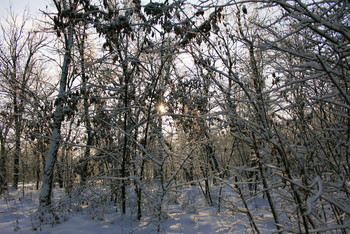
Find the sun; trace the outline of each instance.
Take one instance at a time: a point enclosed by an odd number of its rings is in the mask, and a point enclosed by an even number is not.
[[[166,111],[166,109],[164,108],[166,108],[164,104],[159,104],[158,109],[160,113],[165,113]]]

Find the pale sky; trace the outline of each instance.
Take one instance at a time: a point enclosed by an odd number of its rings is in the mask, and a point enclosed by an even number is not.
[[[48,0],[1,0],[0,5],[0,16],[1,18],[6,17],[12,4],[12,8],[15,13],[22,14],[25,9],[28,8],[30,12],[30,15],[34,17],[38,14],[39,14],[39,9],[44,10],[45,10],[47,5],[50,5],[52,1]]]

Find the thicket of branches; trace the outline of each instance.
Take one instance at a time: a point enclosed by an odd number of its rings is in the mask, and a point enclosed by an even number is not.
[[[41,221],[45,222],[45,215],[56,213],[52,198],[52,188],[55,183],[72,195],[76,190],[85,191],[100,185],[106,196],[116,196],[119,210],[123,213],[133,209],[139,219],[151,209],[158,219],[162,218],[164,204],[184,185],[199,186],[208,204],[237,213],[243,212],[247,217],[253,231],[259,233],[258,224],[268,219],[259,215],[259,208],[249,207],[249,201],[262,194],[266,200],[277,230],[306,233],[337,229],[344,233],[349,226],[350,134],[350,52],[349,1],[343,1],[210,1],[170,1],[145,3],[138,0],[126,1],[53,0],[54,11],[45,13],[47,21],[41,24],[42,31],[28,29],[13,16],[1,28],[0,61],[1,96],[0,147],[0,192],[4,194],[10,185],[17,189],[19,182],[36,182],[37,189],[41,188],[39,214]],[[239,202],[235,202],[224,196],[225,190],[229,190],[237,195]],[[59,52],[54,63],[48,54]]]

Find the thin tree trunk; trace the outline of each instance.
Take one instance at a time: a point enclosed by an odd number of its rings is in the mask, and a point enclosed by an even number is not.
[[[269,187],[265,172],[265,168],[262,162],[260,153],[259,152],[258,147],[258,143],[256,139],[255,134],[252,134],[254,143],[254,153],[255,153],[258,160],[258,165],[259,169],[263,184],[263,187],[265,191],[264,193],[266,196],[270,206],[271,212],[273,216],[277,230],[279,230],[281,229],[280,225],[279,216],[276,209],[271,195],[269,189]]]
[[[309,229],[307,219],[309,220],[311,225],[315,228],[315,224],[314,226],[312,219],[308,216],[310,215],[304,215],[305,211],[304,207],[303,209],[302,199],[297,191],[297,190],[296,186],[292,183],[290,185],[294,196],[293,196],[298,206],[299,212],[302,217],[302,222],[304,226],[305,230],[304,229],[305,233],[309,233]],[[282,159],[283,164],[285,169],[285,172],[289,180],[293,181],[292,173],[291,172],[289,168],[290,168],[286,153],[282,147],[278,145],[275,145],[276,148]],[[279,140],[282,143],[281,137]]]
[[[1,139],[0,157],[0,194],[2,194],[7,188],[7,178],[6,161],[6,157],[5,140],[2,138]],[[0,136],[2,137],[4,136]]]
[[[148,107],[148,111],[147,120],[144,138],[143,141],[143,146],[145,150],[147,146],[148,135],[150,123],[152,105],[154,100],[155,92],[159,79],[162,70],[164,65],[164,63],[162,63],[161,67],[155,80],[153,89],[151,95],[151,99]],[[146,153],[147,152],[143,151],[142,156],[142,160],[140,170],[140,174],[138,183],[139,183],[137,194],[137,198],[138,214],[137,213],[138,220],[141,220],[142,214],[141,206],[142,202],[142,182],[144,175],[145,161],[145,157]]]
[[[63,107],[64,103],[67,83],[68,77],[69,66],[71,62],[71,50],[73,43],[73,26],[74,25],[70,24],[68,30],[68,34],[66,38],[66,51],[64,56],[64,60],[62,68],[62,72],[60,80],[60,84],[59,93],[57,98],[55,102],[55,107],[53,127],[52,135],[49,150],[46,157],[45,168],[43,178],[43,183],[39,199],[39,209],[46,210],[51,204],[51,200],[53,177],[54,168],[57,158],[57,154],[61,138],[60,129],[61,131],[61,124],[64,120]]]
[[[14,153],[13,170],[13,188],[17,189],[18,188],[19,176],[19,166],[20,150],[21,140],[20,142],[21,129],[19,116],[20,116],[19,110],[17,97],[17,93],[15,93],[14,96],[13,102],[14,106],[15,124],[15,149]]]
[[[236,175],[235,177],[235,187],[237,190],[239,197],[240,195],[241,200],[243,203],[245,210],[246,208],[247,216],[248,216],[251,227],[255,230],[256,233],[260,234],[260,232],[257,226],[253,216],[249,209],[249,205],[248,207],[246,196],[245,198],[241,188],[238,184],[238,179]]]
[[[41,166],[40,162],[41,160],[40,153],[35,153],[36,161],[36,165],[37,163],[36,168],[36,190],[39,190],[40,178],[40,170],[41,172],[40,168]]]
[[[122,180],[121,192],[122,212],[124,215],[126,212],[126,185],[125,181],[126,173],[127,162],[128,150],[128,134],[127,136],[128,130],[128,109],[128,85],[129,77],[125,76],[125,83],[124,102],[125,113],[124,116],[124,135],[125,133],[124,140],[123,150],[121,174]]]
[[[86,25],[84,25],[82,33],[82,38],[78,41],[77,42],[79,46],[80,62],[81,73],[82,79],[82,92],[84,104],[84,119],[86,126],[86,131],[87,137],[86,144],[87,146],[91,146],[93,143],[93,134],[92,129],[89,112],[89,98],[88,94],[87,89],[88,76],[86,75],[85,52],[85,44],[87,36],[86,29]],[[89,166],[89,162],[91,151],[90,147],[87,147],[86,147],[84,151],[84,156],[82,164],[81,177],[81,184],[85,184],[86,181],[90,174],[88,164]]]
[[[57,174],[59,186],[59,188],[63,188],[64,186],[64,151],[62,151],[61,154],[61,156],[59,161],[57,165]]]

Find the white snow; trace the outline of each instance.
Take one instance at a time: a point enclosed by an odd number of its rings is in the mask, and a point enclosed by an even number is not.
[[[100,203],[92,209],[87,209],[94,204],[81,204],[71,208],[71,212],[63,214],[63,218],[58,224],[52,225],[43,225],[36,231],[33,230],[34,215],[38,207],[38,203],[39,191],[36,191],[34,184],[26,184],[23,198],[23,187],[17,190],[10,190],[7,194],[0,196],[0,233],[55,233],[60,234],[73,233],[77,234],[82,233],[86,234],[91,233],[96,233],[100,234],[107,233],[157,233],[158,229],[163,233],[250,233],[249,221],[244,214],[239,214],[240,208],[238,206],[235,214],[232,210],[226,210],[218,214],[216,206],[211,206],[206,203],[201,193],[196,191],[196,187],[185,189],[178,196],[178,202],[169,202],[163,205],[166,218],[162,220],[158,227],[156,219],[151,216],[145,217],[140,221],[136,220],[136,215],[131,210],[125,215],[115,211],[115,207],[113,203],[107,204]],[[269,218],[263,223],[261,223],[260,228],[268,232],[274,231],[274,226],[269,217],[269,212],[264,212],[259,215]],[[54,199],[58,207],[59,201],[63,203],[68,201],[63,198],[65,193],[63,189],[54,189]],[[251,201],[251,206],[260,208],[266,205],[264,200],[255,199]],[[232,192],[225,195],[234,199],[235,195]]]

